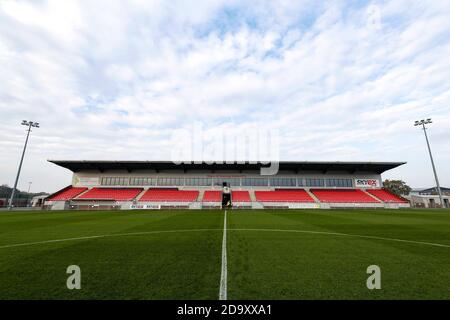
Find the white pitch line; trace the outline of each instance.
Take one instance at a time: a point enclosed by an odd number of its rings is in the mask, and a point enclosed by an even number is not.
[[[224,229],[183,229],[179,230],[164,230],[160,231],[138,232],[132,233],[112,234],[88,236],[69,238],[49,240],[40,241],[7,245],[0,246],[0,249],[4,249],[9,248],[54,243],[69,241],[74,241],[94,239],[102,238],[126,236],[147,235],[155,234],[172,233],[192,232],[213,231],[223,231]],[[416,244],[439,247],[450,248],[450,245],[437,243],[391,238],[363,235],[331,232],[285,229],[253,229],[248,228],[244,229],[225,229],[230,231],[246,231],[269,232],[283,232],[300,233],[311,234],[328,235],[352,237],[378,240],[399,242]],[[226,240],[226,233],[224,237]],[[224,228],[226,228],[225,224]]]
[[[180,230],[166,230],[156,231],[140,232],[130,233],[112,234],[100,235],[88,236],[69,238],[49,240],[34,242],[22,243],[7,245],[0,246],[0,249],[16,247],[27,246],[42,244],[55,243],[59,242],[72,241],[85,240],[102,238],[113,237],[129,236],[144,235],[156,234],[171,233],[194,232],[209,231],[222,231],[222,229],[184,229]]]
[[[222,246],[222,255],[221,276],[220,285],[219,296],[219,300],[227,300],[227,254],[226,245],[227,223],[227,210],[225,210],[224,219],[223,237]]]
[[[419,241],[399,239],[365,235],[351,234],[331,232],[313,231],[304,230],[286,229],[251,229],[248,228],[244,229],[227,229],[230,231],[245,231],[268,232],[283,232],[302,233],[311,234],[328,235],[343,236],[360,238],[367,239],[371,239],[389,241],[408,243],[440,247],[450,248],[450,245],[436,243]]]

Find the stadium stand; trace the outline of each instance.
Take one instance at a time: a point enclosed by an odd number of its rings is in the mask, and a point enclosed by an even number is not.
[[[88,191],[75,199],[80,200],[104,200],[125,201],[130,201],[137,197],[139,193],[143,191],[143,188],[93,188]]]
[[[212,190],[208,190],[204,192],[203,202],[221,202],[222,200],[222,192],[220,191]]]
[[[248,191],[232,191],[232,201],[235,202],[251,202],[251,200],[250,195]]]
[[[284,190],[280,189],[273,191],[255,191],[256,200],[262,202],[314,202],[314,200],[304,189],[300,189]]]
[[[52,195],[48,198],[45,200],[50,201],[65,201],[70,200],[74,198],[88,189],[87,187],[74,187],[70,186],[63,189]]]
[[[72,185],[45,198],[43,208],[54,210],[93,210],[178,209],[217,209],[222,207],[223,192],[231,192],[231,206],[238,208],[265,209],[263,208],[310,209],[353,208],[382,208],[395,209],[409,207],[410,203],[383,190],[381,173],[400,166],[405,162],[339,162],[279,161],[278,171],[274,176],[262,177],[262,171],[266,166],[258,162],[227,163],[219,162],[207,163],[160,161],[123,161],[107,160],[103,161],[77,160],[48,160],[61,167],[73,172]]]
[[[320,202],[329,203],[379,203],[379,202],[365,193],[359,189],[311,189],[310,191],[318,198]]]
[[[386,203],[407,203],[409,202],[383,189],[370,189],[365,191],[367,191],[367,192],[381,200]]]
[[[191,202],[196,201],[199,195],[199,191],[195,190],[184,190],[164,189],[160,189],[154,188],[156,189],[150,189],[144,193],[142,197],[138,200],[141,202]]]

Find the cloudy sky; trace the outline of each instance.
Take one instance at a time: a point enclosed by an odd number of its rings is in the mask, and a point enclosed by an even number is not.
[[[46,159],[72,159],[153,160],[170,159],[174,147],[173,132],[201,125],[209,138],[223,132],[240,132],[262,127],[279,132],[280,160],[363,161],[408,161],[407,165],[386,173],[384,178],[401,178],[414,187],[432,187],[433,179],[423,133],[412,125],[414,120],[432,117],[434,122],[428,131],[442,185],[450,186],[450,1],[391,1],[221,1],[82,1],[21,1],[1,0],[0,5],[0,184],[13,184],[25,136],[25,127],[20,125],[22,118],[40,122],[42,127],[33,131],[18,188],[25,189],[32,180],[32,191],[54,191],[70,183],[70,172],[47,162]]]

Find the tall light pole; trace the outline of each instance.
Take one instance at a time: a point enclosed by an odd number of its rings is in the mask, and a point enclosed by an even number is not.
[[[432,122],[431,118],[429,118],[425,120],[415,121],[414,127],[415,126],[422,126],[426,140],[430,158],[435,178],[437,188],[441,205],[442,208],[445,208],[445,205],[443,201],[441,190],[436,170],[431,150],[429,142],[426,131],[427,129],[425,125],[427,124],[431,124]]]
[[[30,197],[30,191],[32,182],[31,181],[27,183],[29,183],[29,184],[27,192],[27,199],[28,199],[27,203],[27,207],[29,206],[31,202]]]
[[[30,121],[23,120],[21,124],[28,127],[27,134],[22,154],[15,182],[9,202],[9,209],[11,209],[13,205],[13,201],[15,194],[20,174],[23,161],[28,141],[31,130],[32,127],[37,128],[39,128],[39,123]]]

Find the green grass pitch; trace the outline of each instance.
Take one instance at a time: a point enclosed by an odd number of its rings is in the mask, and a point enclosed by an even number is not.
[[[258,210],[250,211],[232,210],[227,212],[227,299],[450,299],[450,211],[394,210]],[[0,299],[217,299],[219,294],[224,216],[224,211],[184,211],[0,212]],[[68,290],[66,286],[67,275],[66,270],[69,265],[78,265],[81,269],[81,290]],[[381,290],[369,290],[366,286],[368,265],[378,265],[381,269]]]

